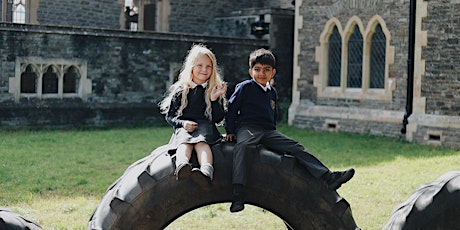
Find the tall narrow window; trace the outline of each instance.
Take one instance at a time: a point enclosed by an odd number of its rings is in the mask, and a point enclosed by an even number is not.
[[[35,73],[30,65],[26,67],[25,72],[24,71],[21,75],[20,84],[20,92],[23,93],[36,93],[37,77],[36,73]]]
[[[124,10],[125,16],[125,29],[133,31],[137,31],[138,29],[138,20],[139,16],[138,7],[134,2],[136,1],[132,0],[125,0],[125,12]]]
[[[329,39],[328,56],[328,86],[340,86],[340,82],[341,62],[341,54],[342,46],[341,37],[339,32],[336,26],[335,25],[332,33]]]
[[[58,77],[53,68],[50,66],[44,74],[43,76],[43,80],[42,85],[43,83],[42,89],[42,93],[45,94],[54,94],[58,93]]]
[[[156,25],[156,21],[155,21],[157,16],[156,13],[157,13],[157,9],[156,4],[148,4],[144,5],[144,10],[143,14],[144,18],[144,30],[149,31],[154,31],[156,30],[155,25]]]
[[[363,51],[363,38],[358,26],[354,26],[353,32],[350,37],[348,43],[348,60],[347,83],[347,87],[352,88],[360,88],[362,85],[362,73]]]
[[[12,8],[12,22],[15,23],[20,23],[24,24],[26,21],[26,13],[25,0],[14,0]]]
[[[371,43],[370,58],[370,88],[384,88],[385,77],[386,45],[386,39],[385,35],[382,30],[382,27],[378,24],[372,37]]]
[[[77,88],[79,84],[79,81],[80,77],[78,72],[74,66],[71,66],[64,75],[63,80],[63,93],[75,93],[77,92]]]

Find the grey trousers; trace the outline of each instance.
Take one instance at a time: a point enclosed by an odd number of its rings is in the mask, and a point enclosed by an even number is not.
[[[239,127],[236,134],[237,142],[233,150],[233,167],[232,184],[246,184],[247,171],[246,148],[249,146],[254,146],[261,144],[266,148],[276,153],[283,154],[289,154],[295,157],[314,177],[319,178],[325,173],[330,171],[324,164],[306,150],[304,146],[276,130],[266,130],[256,126],[247,125]]]

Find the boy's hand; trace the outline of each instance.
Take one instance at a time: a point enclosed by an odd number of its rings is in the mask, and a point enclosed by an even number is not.
[[[224,140],[227,141],[236,141],[236,136],[233,134],[226,134]]]
[[[211,100],[213,101],[217,100],[220,96],[226,93],[227,89],[227,85],[224,83],[221,85],[216,85],[211,91]]]

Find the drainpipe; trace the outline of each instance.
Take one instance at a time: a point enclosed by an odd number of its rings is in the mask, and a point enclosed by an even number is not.
[[[408,64],[407,87],[406,110],[403,121],[403,127],[400,133],[405,134],[407,130],[406,128],[408,123],[408,117],[412,114],[413,98],[414,74],[414,63],[415,37],[416,5],[416,0],[410,0],[410,7],[409,30],[409,37]]]

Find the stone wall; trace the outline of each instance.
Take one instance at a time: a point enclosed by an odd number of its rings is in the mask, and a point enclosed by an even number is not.
[[[86,126],[128,123],[162,123],[164,119],[160,116],[156,105],[162,98],[167,88],[173,81],[189,48],[195,43],[204,43],[215,52],[219,64],[223,72],[224,78],[231,85],[247,78],[243,73],[247,73],[247,58],[249,53],[256,48],[268,46],[267,42],[261,40],[178,34],[169,34],[149,32],[131,32],[116,30],[47,26],[40,26],[0,23],[0,126],[8,127],[27,126]],[[86,64],[86,77],[91,83],[88,95],[68,98],[47,98],[21,97],[17,102],[11,92],[11,79],[17,76],[16,60],[25,57],[42,58],[46,60],[83,60]]]
[[[169,24],[170,32],[192,33],[197,34],[212,34],[212,26],[215,18],[223,16],[229,16],[229,13],[253,6],[251,1],[214,1],[192,0],[183,1],[179,0],[170,0],[170,6],[171,10],[169,18]]]
[[[460,24],[456,21],[451,19],[460,18],[459,6],[460,8],[460,2],[454,3],[443,3],[439,1],[429,1],[427,5],[428,14],[422,21],[422,28],[427,31],[427,45],[423,48],[421,57],[425,62],[425,73],[421,82],[421,96],[426,98],[426,114],[456,116],[460,116],[460,58],[459,51],[460,39],[457,34],[460,29]]]
[[[120,19],[122,13],[124,1],[110,0],[99,0],[95,1],[89,0],[85,1],[79,0],[67,0],[63,1],[45,0],[33,0],[35,1],[39,1],[39,5],[37,9],[37,18],[38,24],[45,25],[50,25],[73,26],[98,28],[117,29],[121,28]]]

